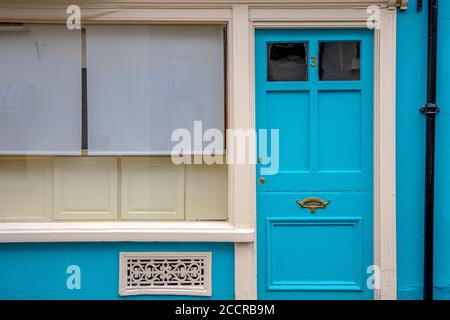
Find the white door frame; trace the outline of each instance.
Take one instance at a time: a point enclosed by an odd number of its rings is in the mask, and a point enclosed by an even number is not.
[[[374,263],[380,269],[379,288],[374,291],[374,299],[397,299],[396,278],[396,183],[395,133],[396,55],[396,9],[384,7],[379,10],[379,26],[374,32],[374,149],[373,155],[374,197],[373,201],[374,231]],[[239,26],[239,30],[233,29],[233,35],[239,38],[241,49],[240,55],[234,52],[234,58],[250,56],[247,64],[251,67],[240,69],[249,74],[240,74],[238,81],[250,80],[250,91],[245,85],[233,93],[240,96],[242,103],[248,98],[250,107],[245,118],[249,119],[248,127],[255,128],[254,36],[256,28],[365,28],[368,15],[366,8],[340,8],[326,9],[312,8],[308,9],[292,8],[288,9],[266,8],[254,8],[243,5],[235,5],[233,9],[233,24]],[[257,294],[256,281],[256,241],[252,243],[235,243],[235,283],[237,299],[255,299]],[[250,222],[256,227],[256,210],[254,204]],[[255,191],[256,180],[249,181],[253,186],[248,188],[252,193],[252,199]],[[247,176],[252,178],[254,173],[248,172]],[[246,65],[243,61],[239,65]]]

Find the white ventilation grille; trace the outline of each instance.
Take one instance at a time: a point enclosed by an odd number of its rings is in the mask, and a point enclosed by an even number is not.
[[[184,295],[207,296],[211,295],[211,252],[140,252],[136,253],[120,253],[120,272],[119,295],[143,295],[147,294],[164,295]]]

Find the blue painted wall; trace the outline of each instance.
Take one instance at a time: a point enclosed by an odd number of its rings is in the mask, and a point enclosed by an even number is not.
[[[397,256],[398,278],[398,298],[403,299],[417,299],[421,297],[422,280],[423,242],[423,217],[424,199],[423,195],[424,177],[424,149],[425,119],[418,109],[426,102],[426,66],[427,52],[426,48],[427,26],[426,8],[423,12],[416,12],[416,0],[410,1],[409,10],[398,13],[397,56],[397,138],[396,144],[397,150]]]
[[[234,245],[229,243],[86,243],[60,243],[36,244],[0,244],[0,299],[120,299],[118,292],[119,266],[119,252],[162,251],[190,251],[194,252],[211,251],[212,255],[213,270],[212,274],[213,292],[213,297],[192,297],[196,299],[234,299]],[[66,272],[68,265],[78,265],[81,270],[81,290],[68,290],[65,282],[69,276]],[[122,299],[155,299],[168,298],[163,296],[133,296]],[[170,296],[171,299],[186,299],[186,297]]]
[[[397,209],[398,294],[399,299],[421,299],[423,284],[423,233],[424,183],[425,117],[417,111],[426,101],[427,17],[427,0],[424,1],[424,9],[421,13],[416,11],[417,0],[411,0],[408,12],[399,12],[398,18],[397,55]],[[441,109],[437,122],[436,184],[435,275],[435,299],[450,299],[450,195],[450,119],[450,93],[448,81],[450,74],[450,1],[440,0],[438,76],[438,104]]]

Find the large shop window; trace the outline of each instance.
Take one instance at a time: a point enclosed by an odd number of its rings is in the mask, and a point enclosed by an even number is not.
[[[71,32],[64,26],[34,25],[25,25],[23,30],[5,31],[0,32],[0,154],[42,154],[55,155],[80,153],[80,140],[81,116],[80,112],[81,98],[81,40],[79,31]]]
[[[119,220],[227,220],[227,166],[223,164],[176,164],[170,157],[173,148],[181,141],[173,139],[173,134],[178,128],[192,134],[192,149],[183,151],[188,155],[201,156],[208,142],[194,143],[208,128],[224,133],[226,126],[225,86],[226,82],[226,59],[225,27],[221,25],[87,25],[81,30],[68,30],[65,25],[49,24],[25,24],[15,28],[0,28],[0,221]],[[214,152],[225,153],[223,139]]]

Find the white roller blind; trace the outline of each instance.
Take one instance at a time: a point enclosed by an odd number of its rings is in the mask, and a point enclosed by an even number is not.
[[[88,27],[86,32],[87,56],[88,116],[89,154],[169,154],[176,143],[171,141],[172,131],[177,128],[186,128],[193,134],[194,120],[202,121],[203,131],[211,127],[224,131],[224,88],[223,27],[212,25],[126,25],[94,25]]]
[[[81,39],[79,30],[68,30],[65,25],[39,25],[27,24],[22,31],[0,31],[0,154],[79,154],[81,142]]]

